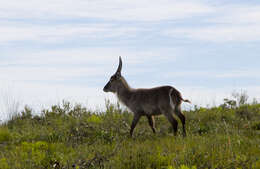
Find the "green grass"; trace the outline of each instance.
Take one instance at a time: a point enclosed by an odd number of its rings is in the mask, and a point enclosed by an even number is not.
[[[177,137],[173,136],[170,124],[163,116],[156,117],[156,123],[157,133],[154,135],[149,127],[146,118],[142,118],[135,129],[133,138],[129,138],[129,127],[133,118],[132,114],[122,109],[117,105],[107,104],[107,110],[104,112],[93,112],[79,105],[72,106],[69,102],[64,102],[63,105],[55,105],[49,110],[43,110],[40,116],[31,116],[32,110],[27,107],[23,112],[0,126],[0,169],[17,169],[21,168],[28,169],[62,168],[66,169],[71,168],[91,168],[146,169],[180,169],[231,168],[233,169],[260,168],[260,104],[249,105],[245,105],[235,108],[226,108],[220,107],[205,109],[207,108],[200,108],[193,111],[185,112],[187,120],[187,137],[183,139],[181,131],[181,123],[179,123],[179,132]]]

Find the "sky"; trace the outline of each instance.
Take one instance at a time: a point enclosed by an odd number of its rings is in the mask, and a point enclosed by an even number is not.
[[[181,1],[173,0],[83,0],[13,0],[9,1],[0,1],[0,116],[0,120],[8,117],[7,113],[28,105],[37,111],[64,100],[81,103],[92,109],[103,109],[105,104],[105,99],[110,99],[116,103],[116,97],[111,94],[102,92],[104,86],[118,66],[118,56],[122,56],[123,62],[122,74],[133,88],[146,88],[164,85],[172,85],[181,92],[184,98],[192,101],[193,105],[183,104],[188,108],[195,105],[202,106],[217,105],[221,103],[225,97],[230,98],[233,91],[246,91],[250,97],[260,100],[260,55],[260,2],[256,0],[247,1],[237,0],[222,0],[218,1],[200,0],[185,0]]]

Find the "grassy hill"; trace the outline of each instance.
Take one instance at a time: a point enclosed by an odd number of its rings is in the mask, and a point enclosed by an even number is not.
[[[107,110],[104,112],[92,112],[80,105],[72,105],[68,102],[65,102],[61,105],[55,105],[49,110],[43,110],[40,116],[32,116],[32,110],[27,107],[21,113],[0,126],[0,169],[18,169],[22,168],[27,169],[63,168],[65,169],[74,168],[78,169],[87,168],[149,169],[173,169],[230,168],[239,169],[253,168],[255,169],[260,168],[260,104],[247,104],[239,106],[235,106],[224,105],[213,108],[197,108],[192,111],[184,112],[187,118],[187,137],[183,139],[180,128],[181,124],[179,122],[179,132],[177,137],[173,136],[170,124],[163,116],[156,117],[156,122],[157,134],[154,135],[147,122],[146,118],[142,118],[136,127],[133,138],[129,138],[129,127],[133,117],[131,113],[121,109],[118,105],[114,105],[107,103]]]

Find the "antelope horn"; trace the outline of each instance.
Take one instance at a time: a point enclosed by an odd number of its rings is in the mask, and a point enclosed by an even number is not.
[[[120,74],[121,76],[122,64],[122,60],[120,55],[119,57],[119,64],[118,68],[116,72],[116,74]]]

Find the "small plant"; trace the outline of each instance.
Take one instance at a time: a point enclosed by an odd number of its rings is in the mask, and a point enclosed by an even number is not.
[[[236,101],[231,99],[226,98],[225,97],[224,102],[221,106],[223,108],[233,109],[236,108],[237,102]]]
[[[182,165],[178,168],[181,169],[197,169],[197,167],[195,166],[189,167],[185,165]]]
[[[237,99],[236,100],[237,105],[238,107],[247,103],[249,97],[246,91],[241,90],[241,92],[236,92],[235,90],[232,94],[233,98]]]
[[[258,122],[254,122],[252,126],[252,129],[256,130],[260,130],[260,121],[256,121]]]
[[[87,120],[88,123],[94,123],[98,124],[102,123],[102,121],[101,117],[94,114],[90,116]]]
[[[4,127],[0,127],[0,143],[2,143],[7,142],[11,140],[11,135],[8,129],[9,128]]]
[[[10,169],[10,167],[9,166],[6,158],[1,158],[0,161],[0,169]]]
[[[224,103],[221,105],[219,105],[223,108],[235,109],[236,108],[246,104],[248,100],[249,96],[248,96],[246,91],[241,90],[241,92],[233,91],[231,95],[232,97],[232,99],[226,98],[224,98]]]
[[[30,108],[30,107],[26,105],[24,108],[24,109],[21,113],[21,118],[26,119],[28,119],[32,118],[32,108]]]

